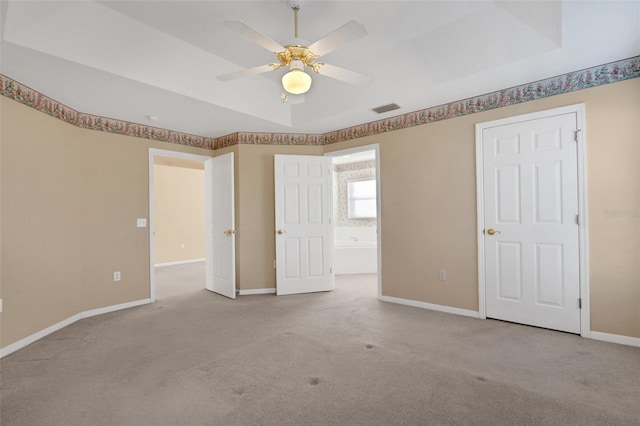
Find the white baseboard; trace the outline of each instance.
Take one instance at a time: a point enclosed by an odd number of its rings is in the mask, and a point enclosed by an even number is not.
[[[640,347],[640,338],[628,336],[605,333],[601,332],[591,331],[590,336],[591,339],[620,344],[628,345],[631,346]]]
[[[167,262],[163,263],[158,263],[154,264],[154,267],[172,266],[176,265],[180,265],[194,263],[203,262],[207,260],[204,258],[199,258],[197,259],[192,259],[180,261]]]
[[[46,336],[55,332],[84,318],[86,318],[102,314],[116,311],[150,303],[151,299],[141,299],[143,300],[134,301],[81,312],[55,324],[37,332],[29,336],[0,349],[0,359],[39,340]]]
[[[79,313],[33,334],[29,336],[0,349],[0,359],[27,346],[32,343],[69,325],[83,318],[81,313]]]
[[[273,288],[262,288],[260,289],[250,289],[240,290],[238,291],[238,295],[250,295],[269,294],[275,294],[277,289]]]
[[[86,311],[82,312],[82,318],[86,318],[99,315],[129,308],[143,305],[151,303],[151,300],[148,298],[135,301],[99,308]]]
[[[479,312],[441,305],[407,299],[400,298],[388,296],[378,296],[379,300],[383,301],[431,310],[465,316],[476,318],[479,318]]]

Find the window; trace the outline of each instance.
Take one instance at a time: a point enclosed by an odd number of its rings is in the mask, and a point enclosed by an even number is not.
[[[367,180],[348,181],[348,219],[373,219],[377,217],[376,200],[376,179],[367,179]]]

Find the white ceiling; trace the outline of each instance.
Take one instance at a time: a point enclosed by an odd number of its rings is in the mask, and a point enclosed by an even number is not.
[[[258,132],[322,133],[413,111],[629,57],[640,55],[640,0],[629,1],[339,1],[303,0],[299,18],[300,37],[312,42],[353,19],[367,26],[368,35],[322,57],[322,61],[374,77],[371,84],[361,88],[313,73],[313,86],[301,104],[281,102],[280,70],[225,83],[215,79],[219,75],[276,61],[274,55],[222,25],[224,20],[241,20],[283,45],[293,38],[293,16],[288,1],[1,1],[2,38],[0,72],[79,111],[216,138],[237,131]],[[379,116],[370,109],[394,102],[402,108]]]
[[[372,150],[370,151],[360,151],[342,155],[335,156],[331,156],[333,165],[338,165],[354,163],[366,161],[375,160],[376,156],[376,150]]]

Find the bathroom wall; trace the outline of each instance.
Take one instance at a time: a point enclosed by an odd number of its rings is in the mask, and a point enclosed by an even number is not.
[[[348,182],[354,180],[362,180],[368,178],[375,178],[376,174],[376,164],[375,160],[368,160],[359,162],[333,165],[333,201],[334,225],[338,227],[376,227],[377,222],[376,219],[348,219]]]
[[[377,273],[377,219],[348,219],[348,182],[355,180],[361,180],[376,177],[376,160],[367,160],[357,162],[333,165],[333,182],[334,248],[333,269],[335,274],[352,274]]]

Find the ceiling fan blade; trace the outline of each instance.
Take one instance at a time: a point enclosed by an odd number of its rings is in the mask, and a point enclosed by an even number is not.
[[[285,50],[283,46],[241,21],[235,20],[224,20],[224,25],[234,30],[248,39],[258,44],[273,53],[281,52]]]
[[[257,67],[251,68],[230,73],[218,76],[217,79],[225,82],[229,81],[248,76],[255,75],[263,73],[274,70],[273,66],[267,65],[263,65]]]
[[[372,77],[342,68],[328,64],[324,64],[319,70],[318,74],[336,79],[356,85],[363,86],[369,84],[373,80]]]
[[[340,47],[345,44],[362,37],[368,34],[365,26],[353,20],[340,27],[309,46],[309,50],[318,56],[322,56]]]

